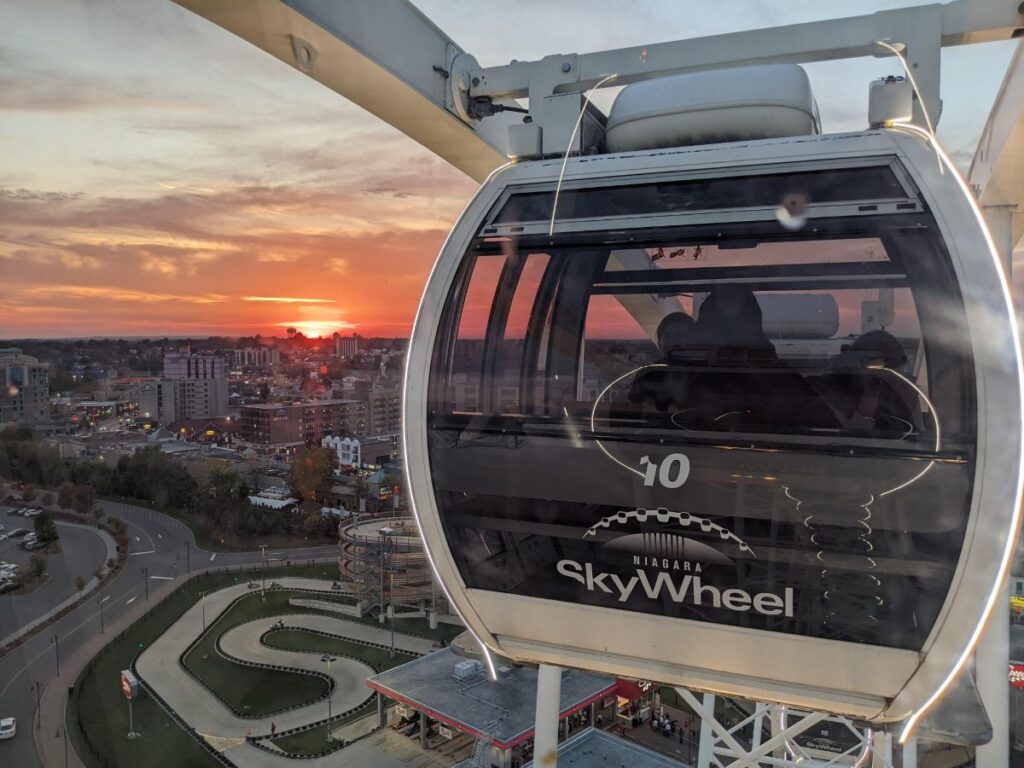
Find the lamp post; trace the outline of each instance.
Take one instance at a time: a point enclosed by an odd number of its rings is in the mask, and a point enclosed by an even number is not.
[[[60,676],[60,667],[59,644],[59,636],[55,633],[51,633],[51,643],[55,645],[56,667],[56,672],[57,676]]]
[[[144,579],[145,591],[145,598],[148,603],[149,598],[148,585],[148,568],[143,566],[142,570],[142,574]]]
[[[104,616],[103,605],[105,598],[97,597],[97,605],[99,606],[101,626],[101,634],[105,633],[105,623]]]
[[[208,592],[200,592],[201,603],[202,617],[203,632],[205,633],[206,629],[205,606],[205,597]]]
[[[333,677],[329,680],[328,703],[328,714],[326,732],[327,730],[327,741],[331,741],[330,724],[332,716],[331,705],[332,707]],[[326,654],[321,657],[321,660],[327,664],[327,669],[328,677],[330,678],[331,663],[336,660],[336,658]]]
[[[267,544],[260,544],[261,553],[264,567],[263,570],[263,586],[261,592],[261,598],[263,602],[265,602],[266,584],[266,575],[267,567],[266,552]]]
[[[37,680],[32,687],[34,688],[36,695],[37,702],[36,715],[36,726],[37,730],[41,728],[40,694],[41,685]]]
[[[390,599],[389,603],[390,613],[390,626],[391,632],[390,655],[391,659],[395,657],[395,609],[394,586],[394,572],[393,569],[390,573]]]

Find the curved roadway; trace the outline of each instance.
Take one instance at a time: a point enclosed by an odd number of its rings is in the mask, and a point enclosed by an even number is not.
[[[0,717],[16,716],[18,720],[18,735],[13,739],[0,742],[0,766],[35,768],[43,764],[36,752],[33,728],[37,702],[36,683],[40,684],[44,703],[39,731],[52,743],[55,731],[63,731],[63,707],[48,707],[45,702],[57,691],[66,691],[81,667],[114,633],[113,626],[120,628],[136,620],[157,600],[174,589],[188,573],[219,567],[258,564],[264,560],[261,552],[214,553],[197,547],[191,530],[178,520],[148,509],[114,502],[99,502],[106,514],[125,520],[130,541],[128,562],[122,571],[101,590],[94,592],[86,602],[0,659]],[[318,547],[274,550],[267,556],[282,560],[336,559],[338,550],[336,544]],[[57,675],[54,635],[58,638],[62,675]],[[146,601],[146,579],[142,568],[147,569],[150,600]],[[101,633],[101,603],[105,632]],[[69,666],[77,666],[72,675]]]

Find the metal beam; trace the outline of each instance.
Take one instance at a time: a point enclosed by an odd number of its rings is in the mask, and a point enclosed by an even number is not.
[[[968,173],[968,180],[978,196],[980,204],[987,209],[1002,209],[1013,215],[1011,247],[1019,243],[1024,234],[1024,136],[1024,43],[1018,43],[980,139]]]
[[[690,71],[770,63],[805,63],[889,54],[876,43],[880,40],[906,45],[908,58],[934,121],[942,110],[939,99],[938,56],[939,47],[1012,38],[1016,29],[1024,24],[1016,0],[955,0],[947,5],[935,4],[883,11],[867,15],[748,31],[584,54],[558,55],[485,69],[480,85],[472,91],[474,95],[486,95],[498,99],[531,97],[531,114],[542,91],[551,86],[554,93],[587,90],[609,74],[617,74],[610,87]]]
[[[478,181],[506,160],[507,126],[517,118],[506,112],[471,126],[458,116],[451,94],[452,64],[464,51],[407,0],[188,0],[175,0],[178,4],[241,37],[378,116]]]

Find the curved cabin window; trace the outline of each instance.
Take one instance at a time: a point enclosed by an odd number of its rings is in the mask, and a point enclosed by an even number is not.
[[[453,552],[468,586],[696,620],[905,648],[920,648],[938,614],[963,543],[973,474],[975,430],[973,370],[961,297],[937,226],[897,164],[874,167],[703,180],[636,182],[595,190],[569,190],[559,202],[556,235],[547,236],[554,195],[547,189],[509,190],[470,246],[445,308],[430,385],[430,454],[437,501]],[[476,287],[483,274],[489,287],[482,304]]]

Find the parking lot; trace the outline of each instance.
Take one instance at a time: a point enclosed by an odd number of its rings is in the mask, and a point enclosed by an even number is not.
[[[30,593],[22,595],[7,594],[0,596],[0,641],[18,629],[34,620],[76,593],[75,579],[78,575],[87,582],[105,559],[106,548],[98,533],[91,529],[58,523],[60,553],[48,555],[46,573],[41,581]],[[27,562],[33,553],[17,548],[22,538],[13,537],[0,541],[0,561],[21,565]],[[33,529],[33,520],[11,514],[14,507],[0,507],[0,525],[4,526],[3,534],[19,528]]]

